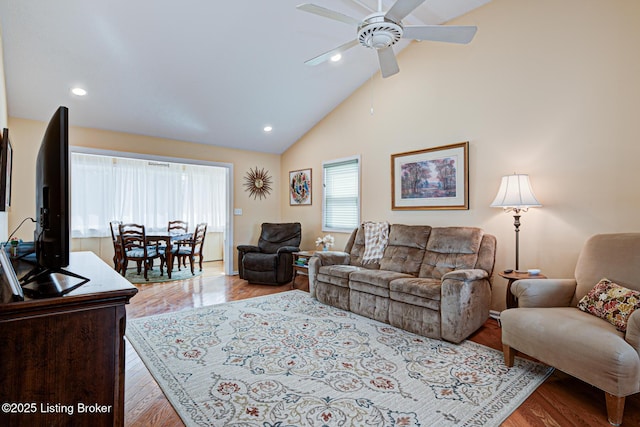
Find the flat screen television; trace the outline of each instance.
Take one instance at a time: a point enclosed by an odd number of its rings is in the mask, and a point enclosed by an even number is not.
[[[9,206],[10,208],[11,200],[11,181],[13,157],[13,151],[9,136],[9,130],[4,127],[2,135],[2,141],[0,147],[0,211],[6,211]]]
[[[34,234],[34,241],[36,256],[36,266],[21,279],[25,294],[32,297],[50,297],[64,295],[89,280],[62,268],[69,265],[70,251],[70,162],[68,138],[68,109],[61,105],[50,120],[41,143],[36,162],[36,228]]]

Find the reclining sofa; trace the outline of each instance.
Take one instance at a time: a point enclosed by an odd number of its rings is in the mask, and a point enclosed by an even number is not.
[[[382,258],[377,263],[363,263],[362,259],[365,249],[364,227],[354,230],[343,252],[318,252],[309,260],[309,273],[310,293],[322,302],[340,308],[431,338],[459,343],[479,328],[488,319],[491,300],[491,277],[495,262],[496,239],[479,228],[471,227],[438,227],[392,224],[389,230],[389,239]]]

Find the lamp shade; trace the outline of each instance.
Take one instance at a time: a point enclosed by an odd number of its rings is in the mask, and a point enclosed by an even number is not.
[[[515,174],[511,175],[503,176],[498,192],[494,200],[491,204],[490,207],[514,208],[526,210],[531,207],[540,207],[542,206],[536,198],[534,194],[529,180],[529,176],[525,174]]]

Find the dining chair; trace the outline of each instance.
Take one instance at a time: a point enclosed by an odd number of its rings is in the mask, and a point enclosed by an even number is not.
[[[203,249],[207,227],[207,223],[201,223],[196,226],[196,230],[192,238],[180,241],[176,246],[173,253],[177,260],[178,267],[180,270],[180,262],[182,261],[183,266],[186,266],[185,260],[189,258],[189,262],[192,275],[195,274],[194,271],[195,257],[199,256],[199,268],[202,272],[203,254]]]
[[[136,261],[137,265],[137,273],[140,274],[144,266],[144,277],[148,282],[148,270],[153,267],[153,261],[156,257],[160,259],[160,272],[162,277],[164,268],[165,258],[164,250],[157,241],[151,243],[147,242],[145,226],[137,224],[119,224],[120,239],[123,255],[123,262],[121,274],[125,277],[129,260]]]
[[[122,246],[120,242],[119,236],[120,234],[119,227],[122,222],[114,220],[110,222],[110,227],[114,252],[113,260],[114,264],[114,269],[119,273],[123,272],[122,271],[124,256],[123,258]]]
[[[183,221],[179,220],[175,220],[173,221],[169,221],[168,223],[168,227],[167,229],[170,235],[176,235],[187,234],[188,232],[188,222]]]

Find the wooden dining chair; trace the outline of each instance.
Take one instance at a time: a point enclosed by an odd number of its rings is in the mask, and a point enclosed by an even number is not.
[[[140,274],[144,266],[144,277],[148,282],[148,270],[153,267],[153,261],[156,257],[160,259],[160,272],[162,277],[164,268],[165,258],[164,250],[157,241],[151,243],[147,242],[145,226],[137,224],[119,224],[120,239],[123,255],[123,265],[121,274],[125,277],[129,260],[136,261],[137,265],[137,273]]]
[[[110,228],[114,250],[114,255],[113,260],[114,264],[114,268],[118,273],[122,273],[124,257],[123,256],[122,246],[119,238],[120,234],[119,227],[122,222],[120,221],[110,221]]]
[[[175,220],[173,221],[169,221],[168,223],[168,227],[167,229],[170,235],[176,235],[187,234],[188,232],[188,222],[183,221],[179,220]]]
[[[199,256],[199,268],[202,272],[203,254],[203,249],[207,227],[207,223],[201,223],[196,226],[196,230],[191,239],[184,240],[177,244],[175,248],[174,255],[177,259],[178,266],[179,270],[181,260],[184,267],[185,261],[188,258],[192,275],[194,274],[195,257]]]

